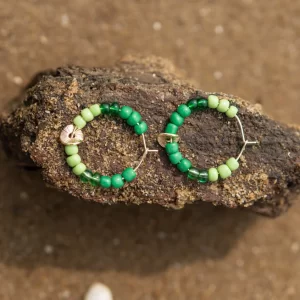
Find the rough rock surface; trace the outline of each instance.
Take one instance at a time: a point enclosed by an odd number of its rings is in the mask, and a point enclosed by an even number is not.
[[[157,135],[162,132],[171,113],[177,105],[196,95],[206,96],[211,93],[197,90],[177,78],[176,71],[170,63],[156,58],[137,59],[129,57],[113,68],[94,68],[66,67],[38,75],[20,98],[16,103],[18,107],[11,112],[7,112],[1,119],[1,138],[8,154],[17,158],[26,166],[37,166],[41,168],[45,180],[50,184],[77,197],[102,203],[124,202],[129,204],[156,203],[166,207],[181,208],[188,203],[203,201],[234,208],[239,207],[249,207],[258,212],[272,216],[278,215],[289,207],[295,194],[299,193],[300,173],[300,138],[299,129],[282,125],[260,113],[259,109],[246,101],[231,95],[216,93],[237,103],[248,140],[259,140],[259,146],[249,146],[241,159],[241,168],[230,178],[215,184],[203,185],[190,181],[170,164],[164,151],[157,143]],[[112,101],[131,106],[140,112],[150,128],[146,135],[148,147],[152,149],[159,149],[158,154],[150,153],[138,173],[138,178],[123,189],[115,190],[105,190],[82,184],[66,164],[63,147],[59,141],[59,135],[64,126],[72,123],[72,119],[83,108],[91,104]],[[85,141],[80,146],[80,155],[91,170],[104,174],[120,173],[126,166],[135,166],[143,152],[142,142],[122,120],[110,117],[99,117],[84,129]],[[181,137],[181,152],[198,166],[206,168],[218,165],[231,156],[237,156],[242,145],[242,140],[237,122],[213,111],[194,114],[188,118],[179,133]]]

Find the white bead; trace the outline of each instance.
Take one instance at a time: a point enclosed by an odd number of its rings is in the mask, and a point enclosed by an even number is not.
[[[113,300],[113,297],[111,292],[109,288],[103,284],[99,283],[94,283],[89,289],[85,296],[84,300]]]

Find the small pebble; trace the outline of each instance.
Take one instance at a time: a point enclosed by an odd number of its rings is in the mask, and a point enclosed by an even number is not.
[[[153,29],[156,31],[160,31],[162,27],[162,24],[159,22],[154,22],[153,25]]]
[[[103,284],[99,283],[94,283],[89,289],[84,298],[84,300],[113,300],[113,298],[112,293],[108,287]]]

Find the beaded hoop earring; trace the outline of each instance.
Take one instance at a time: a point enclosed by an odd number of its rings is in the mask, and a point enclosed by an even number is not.
[[[84,108],[81,112],[81,114],[76,116],[73,121],[73,124],[65,127],[62,131],[60,136],[60,140],[65,147],[65,152],[68,156],[66,160],[68,165],[71,167],[74,174],[80,177],[81,181],[85,183],[89,183],[93,186],[99,186],[103,188],[122,188],[126,182],[132,182],[137,176],[136,172],[149,152],[153,152],[158,150],[151,150],[147,147],[144,134],[148,128],[146,122],[142,121],[142,118],[140,114],[129,106],[124,106],[120,107],[118,103],[115,102],[110,104],[108,103],[96,104],[92,105],[88,108]],[[143,140],[144,152],[139,162],[135,168],[129,167],[124,170],[121,174],[116,174],[112,176],[105,176],[98,173],[94,173],[86,167],[78,153],[78,147],[77,145],[83,142],[83,132],[81,131],[88,123],[101,114],[117,116],[126,121],[128,125],[134,127],[134,130],[137,135],[141,135]]]
[[[257,141],[250,141],[246,140],[242,123],[238,115],[238,109],[235,105],[231,105],[227,99],[220,99],[214,95],[210,95],[207,99],[201,98],[195,98],[191,99],[185,104],[179,105],[176,112],[173,112],[170,118],[170,122],[166,125],[165,132],[158,135],[158,141],[161,146],[164,147],[168,155],[171,164],[176,165],[178,170],[184,173],[187,173],[188,178],[192,180],[196,180],[201,183],[214,182],[218,181],[220,179],[225,179],[231,176],[232,172],[239,168],[239,160],[247,145],[257,144]],[[238,122],[241,131],[243,142],[243,146],[237,158],[231,157],[223,164],[216,168],[204,169],[200,169],[193,167],[191,161],[184,157],[179,150],[179,137],[177,134],[178,129],[183,124],[185,119],[194,111],[203,111],[209,108],[214,109],[222,113],[225,113],[228,118],[235,118]]]

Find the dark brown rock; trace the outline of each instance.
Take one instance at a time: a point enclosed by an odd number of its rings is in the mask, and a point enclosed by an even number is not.
[[[257,212],[272,216],[279,215],[291,205],[293,197],[299,192],[300,174],[300,134],[299,129],[280,124],[260,113],[257,107],[235,96],[217,93],[234,101],[238,104],[248,140],[259,140],[259,146],[248,147],[241,160],[241,167],[230,179],[214,184],[203,185],[189,181],[170,164],[164,151],[157,143],[157,135],[162,132],[171,113],[177,105],[196,95],[208,96],[208,93],[197,90],[176,78],[173,66],[167,62],[156,58],[139,59],[127,58],[113,69],[68,67],[41,74],[36,78],[21,97],[23,101],[11,113],[7,112],[1,119],[1,139],[8,154],[27,166],[37,166],[41,168],[45,181],[59,189],[86,200],[112,204],[116,202],[135,203],[156,203],[166,207],[181,208],[187,203],[203,201],[234,208],[239,207],[247,207]],[[70,124],[75,115],[84,107],[94,103],[113,101],[129,105],[140,112],[149,125],[149,130],[146,136],[149,149],[160,149],[158,154],[150,153],[140,169],[136,180],[120,190],[105,190],[82,184],[66,164],[63,147],[59,141],[59,135],[64,126]],[[143,152],[142,142],[122,120],[104,117],[91,122],[84,130],[85,142],[80,145],[80,153],[85,163],[92,169],[101,173],[111,174],[120,172],[127,166],[135,166]],[[182,153],[193,161],[195,165],[206,168],[220,164],[227,158],[237,155],[242,145],[238,123],[216,112],[210,111],[203,113],[197,113],[188,118],[180,131]]]

